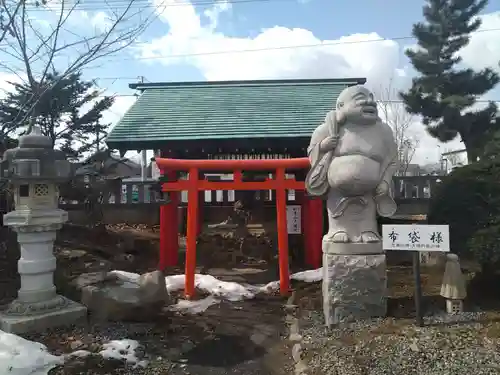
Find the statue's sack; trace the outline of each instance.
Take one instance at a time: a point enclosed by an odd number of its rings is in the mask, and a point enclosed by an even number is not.
[[[307,174],[305,182],[306,188],[309,195],[319,197],[325,197],[329,191],[328,174],[329,167],[333,158],[333,151],[329,151],[320,158],[318,157],[311,158],[316,161],[311,167]],[[338,135],[338,124],[335,111],[330,111],[325,118],[325,122],[328,126],[330,136],[334,137]]]
[[[331,162],[333,156],[333,152],[328,152],[321,158],[315,166],[311,166],[311,168],[307,174],[305,183],[306,185],[308,194],[314,196],[319,197],[323,197],[327,195],[329,187],[328,178],[328,168]]]

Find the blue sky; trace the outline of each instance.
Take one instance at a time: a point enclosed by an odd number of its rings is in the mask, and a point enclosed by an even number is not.
[[[338,1],[326,0],[308,0],[304,2],[281,0],[240,3],[232,5],[231,11],[220,14],[217,31],[227,36],[245,38],[254,38],[264,29],[268,29],[278,25],[292,29],[297,28],[309,30],[320,40],[333,40],[356,33],[367,34],[375,32],[385,38],[405,37],[411,35],[412,25],[422,19],[422,9],[423,1],[377,0]],[[111,62],[107,68],[94,71],[108,77],[133,77],[142,75],[151,81],[165,81],[204,80],[203,72],[188,64],[166,68],[159,62],[139,60],[135,61],[131,60],[117,66]],[[148,39],[163,36],[169,29],[168,24],[158,19],[142,37]],[[492,1],[484,13],[500,12],[500,1]],[[207,9],[207,5],[195,6],[201,17],[201,22],[209,23],[207,18],[202,16],[203,11]],[[112,87],[128,87],[126,82],[116,83]],[[401,41],[401,45],[412,44],[411,40]]]
[[[97,79],[99,86],[111,93],[120,95],[108,116],[110,122],[116,122],[135,100],[127,85],[143,75],[147,81],[178,81],[238,79],[366,77],[371,88],[381,92],[389,85],[396,89],[407,87],[414,73],[404,54],[404,49],[415,44],[413,39],[399,39],[411,36],[412,24],[422,19],[422,7],[425,1],[367,0],[235,0],[219,0],[216,5],[213,0],[137,0],[142,13],[154,15],[155,20],[131,47],[110,57],[105,57],[83,68],[86,79]],[[477,69],[487,66],[499,67],[500,55],[500,1],[492,0],[484,12],[483,29],[499,29],[474,35],[470,45],[462,54],[465,64]],[[73,13],[66,24],[66,38],[93,36],[99,27],[105,27],[106,10],[100,0],[82,0],[83,7]],[[415,138],[422,138],[417,155],[418,162],[427,162],[437,158],[437,143],[426,135],[421,125],[415,124]],[[48,31],[56,16],[49,12],[34,12],[32,16],[40,22],[40,30]],[[77,55],[67,49],[56,61],[63,68]],[[108,4],[113,4],[122,11],[127,0],[108,0]],[[442,146],[442,150],[461,148],[458,140]],[[500,99],[500,91],[495,90],[486,99]],[[12,78],[11,73],[0,67],[4,79]],[[140,24],[140,18],[134,18],[127,26]],[[2,62],[11,61],[11,57],[2,54]],[[312,45],[312,47],[294,48],[301,45]],[[13,62],[10,66],[23,67]]]

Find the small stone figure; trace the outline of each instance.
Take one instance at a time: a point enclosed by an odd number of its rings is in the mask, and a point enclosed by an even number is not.
[[[455,254],[447,254],[447,260],[440,293],[446,300],[446,309],[449,314],[454,314],[463,312],[463,301],[466,297],[466,288],[465,279],[462,273],[459,261],[459,257]]]
[[[388,217],[395,213],[396,205],[390,194],[393,175],[397,169],[397,146],[391,128],[379,118],[376,104],[372,93],[362,85],[347,87],[339,96],[335,109],[327,114],[324,122],[313,133],[308,151],[312,166],[306,180],[306,187],[309,195],[326,196],[329,222],[329,230],[323,241],[337,243],[371,243],[380,241],[376,220],[376,213]]]

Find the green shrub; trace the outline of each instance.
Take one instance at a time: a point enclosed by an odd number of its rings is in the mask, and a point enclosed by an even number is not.
[[[467,243],[467,246],[476,261],[480,263],[484,268],[488,269],[493,268],[493,269],[497,268],[496,266],[500,264],[500,246],[499,242],[500,236],[500,225],[496,224],[477,230],[472,236]]]
[[[496,151],[487,154],[479,161],[457,169],[448,176],[444,178],[432,195],[428,216],[428,224],[448,224],[450,229],[450,241],[451,251],[461,256],[478,261],[483,265],[500,264],[500,161],[495,157]],[[488,151],[493,150],[491,146]]]

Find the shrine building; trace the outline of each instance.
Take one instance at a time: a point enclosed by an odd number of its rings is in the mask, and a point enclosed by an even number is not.
[[[154,150],[156,156],[172,159],[274,159],[305,158],[313,130],[323,121],[327,112],[334,108],[338,96],[345,87],[366,83],[365,78],[347,78],[343,79],[306,79],[208,82],[135,83],[128,86],[140,92],[140,96],[109,134],[106,141],[110,149],[117,149],[122,153],[132,150]],[[296,191],[294,196],[287,196],[287,205],[302,205],[302,235],[305,249],[309,252],[306,261],[313,266],[321,265],[321,240],[323,233],[324,209],[322,200],[306,198],[303,191]],[[171,193],[172,202],[162,205],[160,215],[160,268],[176,264],[178,247],[177,234],[178,222],[177,207],[182,204],[178,195]],[[226,196],[220,203],[213,199],[207,203],[204,190],[200,195],[201,208],[196,212],[199,216],[198,233],[203,229],[207,206],[229,206],[245,191],[235,191],[232,200]],[[268,206],[276,205],[271,193],[253,196]],[[163,171],[172,182],[183,177],[176,171]],[[297,181],[304,181],[307,168],[293,173]],[[216,178],[217,171],[210,171],[211,175],[203,175],[198,178],[205,179]],[[265,217],[276,223],[275,211],[273,216],[265,213]],[[269,176],[269,171],[261,171]]]

